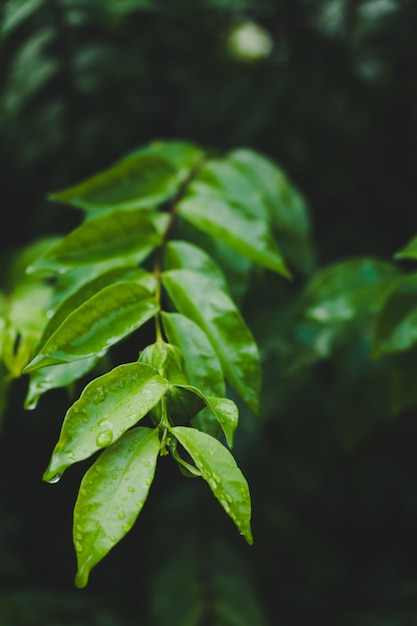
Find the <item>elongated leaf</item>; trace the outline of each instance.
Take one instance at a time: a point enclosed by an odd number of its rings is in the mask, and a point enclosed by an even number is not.
[[[233,442],[234,434],[238,424],[239,413],[236,405],[232,400],[225,398],[220,398],[211,396],[207,396],[195,387],[187,385],[175,385],[179,388],[190,391],[200,397],[212,412],[221,426],[226,438],[227,444],[231,449],[233,446]]]
[[[202,152],[197,148],[189,144],[178,142],[155,142],[149,146],[140,149],[127,156],[108,169],[92,177],[81,183],[63,191],[55,193],[50,196],[52,200],[84,209],[91,212],[99,212],[117,209],[151,208],[175,195],[179,187],[188,175],[189,171],[202,156]]]
[[[39,344],[40,348],[54,333],[69,315],[97,293],[107,286],[121,282],[130,281],[142,286],[149,291],[155,288],[155,279],[153,275],[140,269],[133,269],[130,267],[120,267],[101,274],[88,282],[81,285],[81,287],[70,295],[60,303],[56,310],[52,309],[48,311],[49,320],[44,330]]]
[[[165,246],[164,261],[164,270],[185,269],[196,271],[209,276],[213,279],[216,279],[222,288],[227,289],[227,284],[224,276],[220,268],[211,256],[199,247],[193,244],[183,241],[175,240],[170,242]]]
[[[154,316],[159,309],[159,305],[146,289],[139,285],[129,282],[121,282],[105,288],[91,298],[68,316],[42,347],[40,351],[27,367],[25,371],[28,373],[42,366],[73,361],[79,359],[91,357],[109,349],[113,345],[128,335]]]
[[[417,259],[417,235],[402,249],[395,254],[395,259]]]
[[[290,276],[280,252],[265,221],[257,217],[242,204],[229,202],[220,194],[210,189],[207,185],[193,184],[193,192],[186,196],[178,205],[178,213],[197,228],[211,235],[220,239],[254,262],[273,270],[287,277]]]
[[[399,274],[398,270],[391,264],[373,258],[359,258],[333,264],[318,272],[307,287],[302,301],[302,305],[305,315],[320,322],[339,322],[348,320],[358,316],[374,314],[379,311],[393,286]]]
[[[100,357],[94,356],[78,361],[60,364],[50,367],[42,368],[33,372],[30,376],[28,389],[24,405],[26,409],[35,409],[41,396],[49,390],[62,387],[67,387],[93,369]]]
[[[170,297],[178,311],[191,319],[203,329],[210,341],[218,356],[226,377],[230,383],[248,404],[254,412],[258,414],[259,406],[260,380],[260,363],[258,349],[251,333],[233,302],[226,292],[220,289],[216,281],[192,271],[186,270],[174,270],[164,273],[162,279]]]
[[[154,225],[147,215],[139,211],[119,211],[106,214],[84,222],[70,233],[60,242],[49,250],[33,264],[31,270],[53,270],[62,266],[63,268],[103,261],[107,263],[113,257],[119,261],[133,256],[138,264],[162,241]]]
[[[171,431],[190,455],[219,502],[227,513],[232,519],[249,544],[253,543],[250,525],[251,511],[251,505],[249,489],[247,482],[233,457],[227,449],[216,439],[207,434],[192,428],[182,427],[175,427]]]
[[[2,21],[0,28],[0,33],[3,35],[8,34],[20,25],[23,21],[29,17],[44,4],[46,0],[9,0],[3,4]]]
[[[380,314],[377,319],[374,336],[374,352],[377,354],[407,350],[417,343],[417,275],[415,274],[404,279],[394,290],[386,302]]]
[[[119,366],[102,376],[95,379],[86,386],[80,397],[67,411],[58,441],[53,452],[50,463],[42,478],[49,482],[56,482],[67,467],[90,456],[99,449],[106,447],[117,440],[124,432],[133,426],[154,407],[168,388],[168,382],[149,366],[142,363],[132,363]]]
[[[164,330],[170,342],[178,346],[185,358],[185,368],[187,380],[194,386],[198,388],[207,395],[220,396],[225,396],[225,386],[222,368],[218,357],[207,336],[201,328],[190,319],[178,313],[171,313],[161,312]]]
[[[135,522],[144,504],[154,477],[160,445],[157,429],[137,427],[127,432],[110,448],[104,451],[83,478],[74,510],[74,543],[77,556],[78,568],[76,579],[76,585],[81,588],[87,585],[91,570],[129,531]]]

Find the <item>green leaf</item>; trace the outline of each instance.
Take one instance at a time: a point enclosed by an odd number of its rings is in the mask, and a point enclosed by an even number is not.
[[[127,156],[108,169],[92,177],[81,183],[62,191],[51,194],[50,198],[55,201],[81,208],[91,212],[99,212],[117,209],[147,209],[152,208],[175,195],[179,187],[188,175],[189,171],[202,156],[202,152],[189,144],[178,142],[156,142],[148,147],[143,148]]]
[[[78,380],[93,369],[100,357],[94,356],[78,361],[55,365],[52,367],[47,367],[37,370],[30,374],[29,385],[24,405],[25,409],[31,410],[36,408],[40,397],[49,390],[62,387],[67,387],[77,380]]]
[[[84,222],[67,235],[64,239],[50,249],[33,264],[31,271],[60,269],[103,261],[108,263],[109,259],[115,259],[118,264],[125,263],[127,259],[132,258],[138,263],[145,259],[155,247],[161,243],[161,236],[147,215],[139,211],[119,211],[109,213]]]
[[[417,235],[403,248],[394,255],[394,259],[417,259]]]
[[[317,321],[326,323],[347,321],[359,316],[375,314],[379,311],[398,277],[399,271],[391,264],[371,258],[359,258],[333,264],[323,269],[317,273],[307,287],[303,296],[301,305],[306,316]]]
[[[383,353],[407,350],[417,343],[417,273],[407,277],[401,282],[396,287],[388,298],[380,314],[377,319],[374,335],[374,353],[378,355]]]
[[[251,503],[249,489],[247,482],[233,457],[227,449],[216,439],[207,434],[192,428],[182,427],[173,427],[172,433],[190,455],[215,496],[226,512],[232,519],[249,544],[253,543],[250,525],[251,511]]]
[[[3,4],[4,6],[0,31],[3,35],[8,34],[16,28],[25,20],[44,4],[46,0],[9,0]]]
[[[61,301],[55,310],[53,308],[49,309],[48,314],[49,320],[44,330],[39,344],[40,348],[54,333],[64,321],[67,317],[88,300],[104,288],[110,285],[126,281],[133,282],[141,286],[150,291],[154,291],[156,283],[155,279],[153,275],[141,269],[133,269],[130,267],[119,267],[106,272],[81,285],[77,290],[71,293],[68,297]]]
[[[255,413],[259,412],[259,398],[261,378],[259,353],[253,337],[235,305],[227,293],[218,286],[217,281],[193,271],[183,269],[164,272],[162,276],[163,284],[178,311],[191,319],[201,327],[209,339],[218,356],[227,379]]]
[[[194,182],[190,187],[190,192],[178,203],[178,213],[195,227],[212,236],[220,239],[233,248],[256,263],[275,271],[287,277],[290,276],[280,252],[272,236],[267,223],[254,214],[244,205],[229,201],[219,193],[204,184]]]
[[[84,389],[80,397],[67,411],[58,441],[53,452],[50,463],[42,478],[48,482],[56,482],[67,467],[90,456],[99,449],[106,447],[117,440],[124,432],[133,426],[149,412],[159,401],[168,388],[168,382],[149,366],[143,363],[132,363],[121,365],[90,382]]]
[[[103,289],[66,317],[57,330],[53,333],[42,347],[36,357],[26,367],[25,372],[28,373],[42,366],[73,361],[94,356],[106,351],[112,346],[141,326],[158,312],[159,306],[155,300],[145,288],[132,282],[121,282]]]
[[[81,588],[87,585],[90,572],[97,563],[129,532],[136,520],[148,495],[149,489],[154,477],[160,445],[157,429],[137,427],[127,432],[110,448],[104,451],[93,465],[86,473],[82,481],[74,510],[74,544],[77,556],[78,569],[76,579],[76,585]]]
[[[212,412],[221,426],[226,438],[227,444],[231,449],[233,446],[233,442],[234,434],[238,424],[239,412],[235,403],[229,399],[221,397],[206,396],[200,389],[189,385],[175,385],[179,388],[190,391],[198,396],[203,400],[205,404]]]
[[[164,331],[171,343],[178,346],[184,356],[186,377],[190,384],[200,389],[207,395],[225,396],[225,386],[222,368],[218,357],[207,336],[201,328],[190,319],[178,313],[171,313],[161,312]]]
[[[170,242],[165,246],[164,257],[164,270],[182,269],[186,269],[202,273],[207,275],[211,278],[217,280],[220,287],[227,289],[227,284],[222,271],[212,257],[199,247],[193,244],[183,241],[175,240]]]

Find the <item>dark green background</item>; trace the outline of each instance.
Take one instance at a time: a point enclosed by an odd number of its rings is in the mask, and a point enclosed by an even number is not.
[[[20,3],[29,7],[25,19],[12,21],[14,2],[2,2],[3,24],[0,64],[0,99],[2,224],[0,228],[2,276],[13,251],[41,236],[65,233],[81,219],[77,212],[46,201],[47,194],[95,173],[134,148],[155,139],[185,139],[219,151],[248,146],[274,159],[303,193],[310,207],[317,266],[363,254],[388,259],[417,232],[415,202],[417,118],[417,4],[411,0],[202,0],[128,1],[47,0]],[[134,530],[94,572],[87,591],[76,591],[72,583],[75,565],[71,542],[71,511],[83,469],[76,469],[54,488],[40,482],[68,403],[64,392],[49,392],[34,413],[21,410],[27,380],[14,381],[1,437],[0,623],[5,626],[111,626],[129,624],[189,626],[173,609],[165,615],[157,590],[169,588],[178,614],[194,602],[186,545],[209,547],[222,540],[247,567],[249,585],[269,626],[406,626],[417,623],[417,506],[415,441],[417,433],[415,409],[410,409],[389,423],[372,416],[373,423],[353,447],[346,446],[328,400],[340,383],[340,370],[330,360],[289,376],[274,347],[282,334],[287,302],[304,285],[302,276],[285,289],[280,279],[262,276],[245,306],[246,317],[261,340],[265,357],[264,418],[258,423],[245,413],[235,453],[252,488],[254,547],[246,547],[203,485],[186,484],[170,461],[163,459],[151,497]],[[273,47],[269,57],[247,62],[229,52],[228,39],[234,25],[252,19],[272,37]],[[345,386],[343,433],[362,418],[367,381],[360,374]],[[220,623],[208,611],[194,626],[258,625],[241,617]],[[201,580],[226,573],[233,580],[233,557],[231,571],[213,558],[210,568],[199,571]],[[236,604],[248,591],[237,575]],[[269,336],[261,331],[267,318]]]

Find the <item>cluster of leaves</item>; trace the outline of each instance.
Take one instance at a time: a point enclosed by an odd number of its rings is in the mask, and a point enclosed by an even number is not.
[[[261,367],[257,345],[237,305],[254,263],[287,278],[291,276],[273,233],[278,232],[291,267],[309,258],[308,219],[302,198],[276,166],[261,155],[246,149],[235,150],[224,156],[209,155],[196,146],[181,142],[155,142],[132,153],[105,171],[50,198],[83,210],[84,221],[64,238],[42,243],[43,250],[26,268],[26,277],[5,303],[3,361],[13,378],[27,372],[30,376],[26,407],[34,409],[41,395],[52,388],[67,387],[91,371],[111,369],[91,380],[68,410],[44,480],[55,484],[68,467],[103,450],[82,479],[74,514],[74,540],[78,563],[77,585],[85,587],[91,570],[130,529],[146,501],[159,456],[171,455],[185,476],[202,476],[248,543],[252,543],[250,498],[248,484],[222,439],[231,449],[238,420],[238,406],[226,396],[226,382],[255,414],[259,413]],[[137,361],[113,365],[110,349],[153,319],[155,323],[154,341],[140,347]],[[233,297],[227,283],[240,274],[240,287]],[[212,254],[188,239],[199,240],[198,232]],[[148,425],[136,426],[145,417]]]

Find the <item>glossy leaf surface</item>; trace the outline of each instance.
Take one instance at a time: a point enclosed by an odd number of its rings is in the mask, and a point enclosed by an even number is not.
[[[216,281],[211,280],[210,278],[188,270],[172,270],[163,274],[163,283],[170,297],[178,311],[191,319],[203,329],[210,341],[218,356],[226,377],[230,383],[248,404],[255,413],[259,411],[260,373],[260,361],[257,347],[252,335],[235,305],[227,293],[219,288]]]
[[[212,236],[220,239],[254,262],[288,277],[290,276],[280,252],[265,221],[255,215],[244,205],[230,202],[220,194],[206,185],[193,183],[191,192],[178,204],[178,213],[197,228]]]
[[[69,267],[86,264],[90,264],[102,261],[108,263],[113,257],[119,265],[121,260],[132,257],[139,263],[161,242],[161,236],[148,216],[140,211],[121,211],[109,213],[84,222],[70,233],[56,245],[51,248],[33,264],[32,270],[53,270],[60,267]]]
[[[211,256],[199,247],[186,241],[177,240],[173,240],[166,245],[164,255],[164,270],[182,269],[186,269],[202,273],[208,276],[212,279],[216,279],[222,288],[227,289],[227,284],[224,276],[220,268]]]
[[[203,152],[189,144],[178,142],[156,142],[149,146],[136,151],[124,158],[108,169],[66,190],[52,194],[49,198],[53,200],[91,211],[101,211],[111,209],[151,208],[173,196],[181,183],[187,176],[188,172],[201,157]]]
[[[77,556],[78,568],[76,583],[78,587],[86,587],[91,569],[129,532],[144,504],[154,477],[160,445],[157,429],[137,427],[127,432],[110,448],[104,451],[83,477],[74,510],[74,543]]]
[[[84,389],[80,397],[68,410],[64,420],[59,438],[52,455],[50,463],[44,475],[44,481],[55,482],[67,467],[90,456],[96,451],[113,443],[127,430],[133,426],[141,419],[157,404],[168,387],[167,381],[148,365],[141,363],[132,363],[119,366],[90,382]]]
[[[198,388],[192,386],[176,385],[179,387],[189,391],[200,397],[206,405],[212,412],[221,426],[226,438],[227,444],[231,449],[233,446],[233,442],[234,434],[238,424],[239,414],[236,404],[231,400],[227,398],[222,398],[204,395]]]
[[[250,525],[251,511],[251,502],[248,484],[232,455],[218,440],[193,428],[181,427],[175,427],[171,431],[181,444],[191,456],[202,476],[226,512],[232,519],[249,544],[253,543]]]
[[[130,282],[122,282],[106,287],[66,317],[64,321],[45,343],[38,354],[26,368],[26,372],[30,372],[39,367],[56,363],[62,363],[93,356],[101,353],[138,328],[155,315],[159,307],[155,300],[144,287]]]

